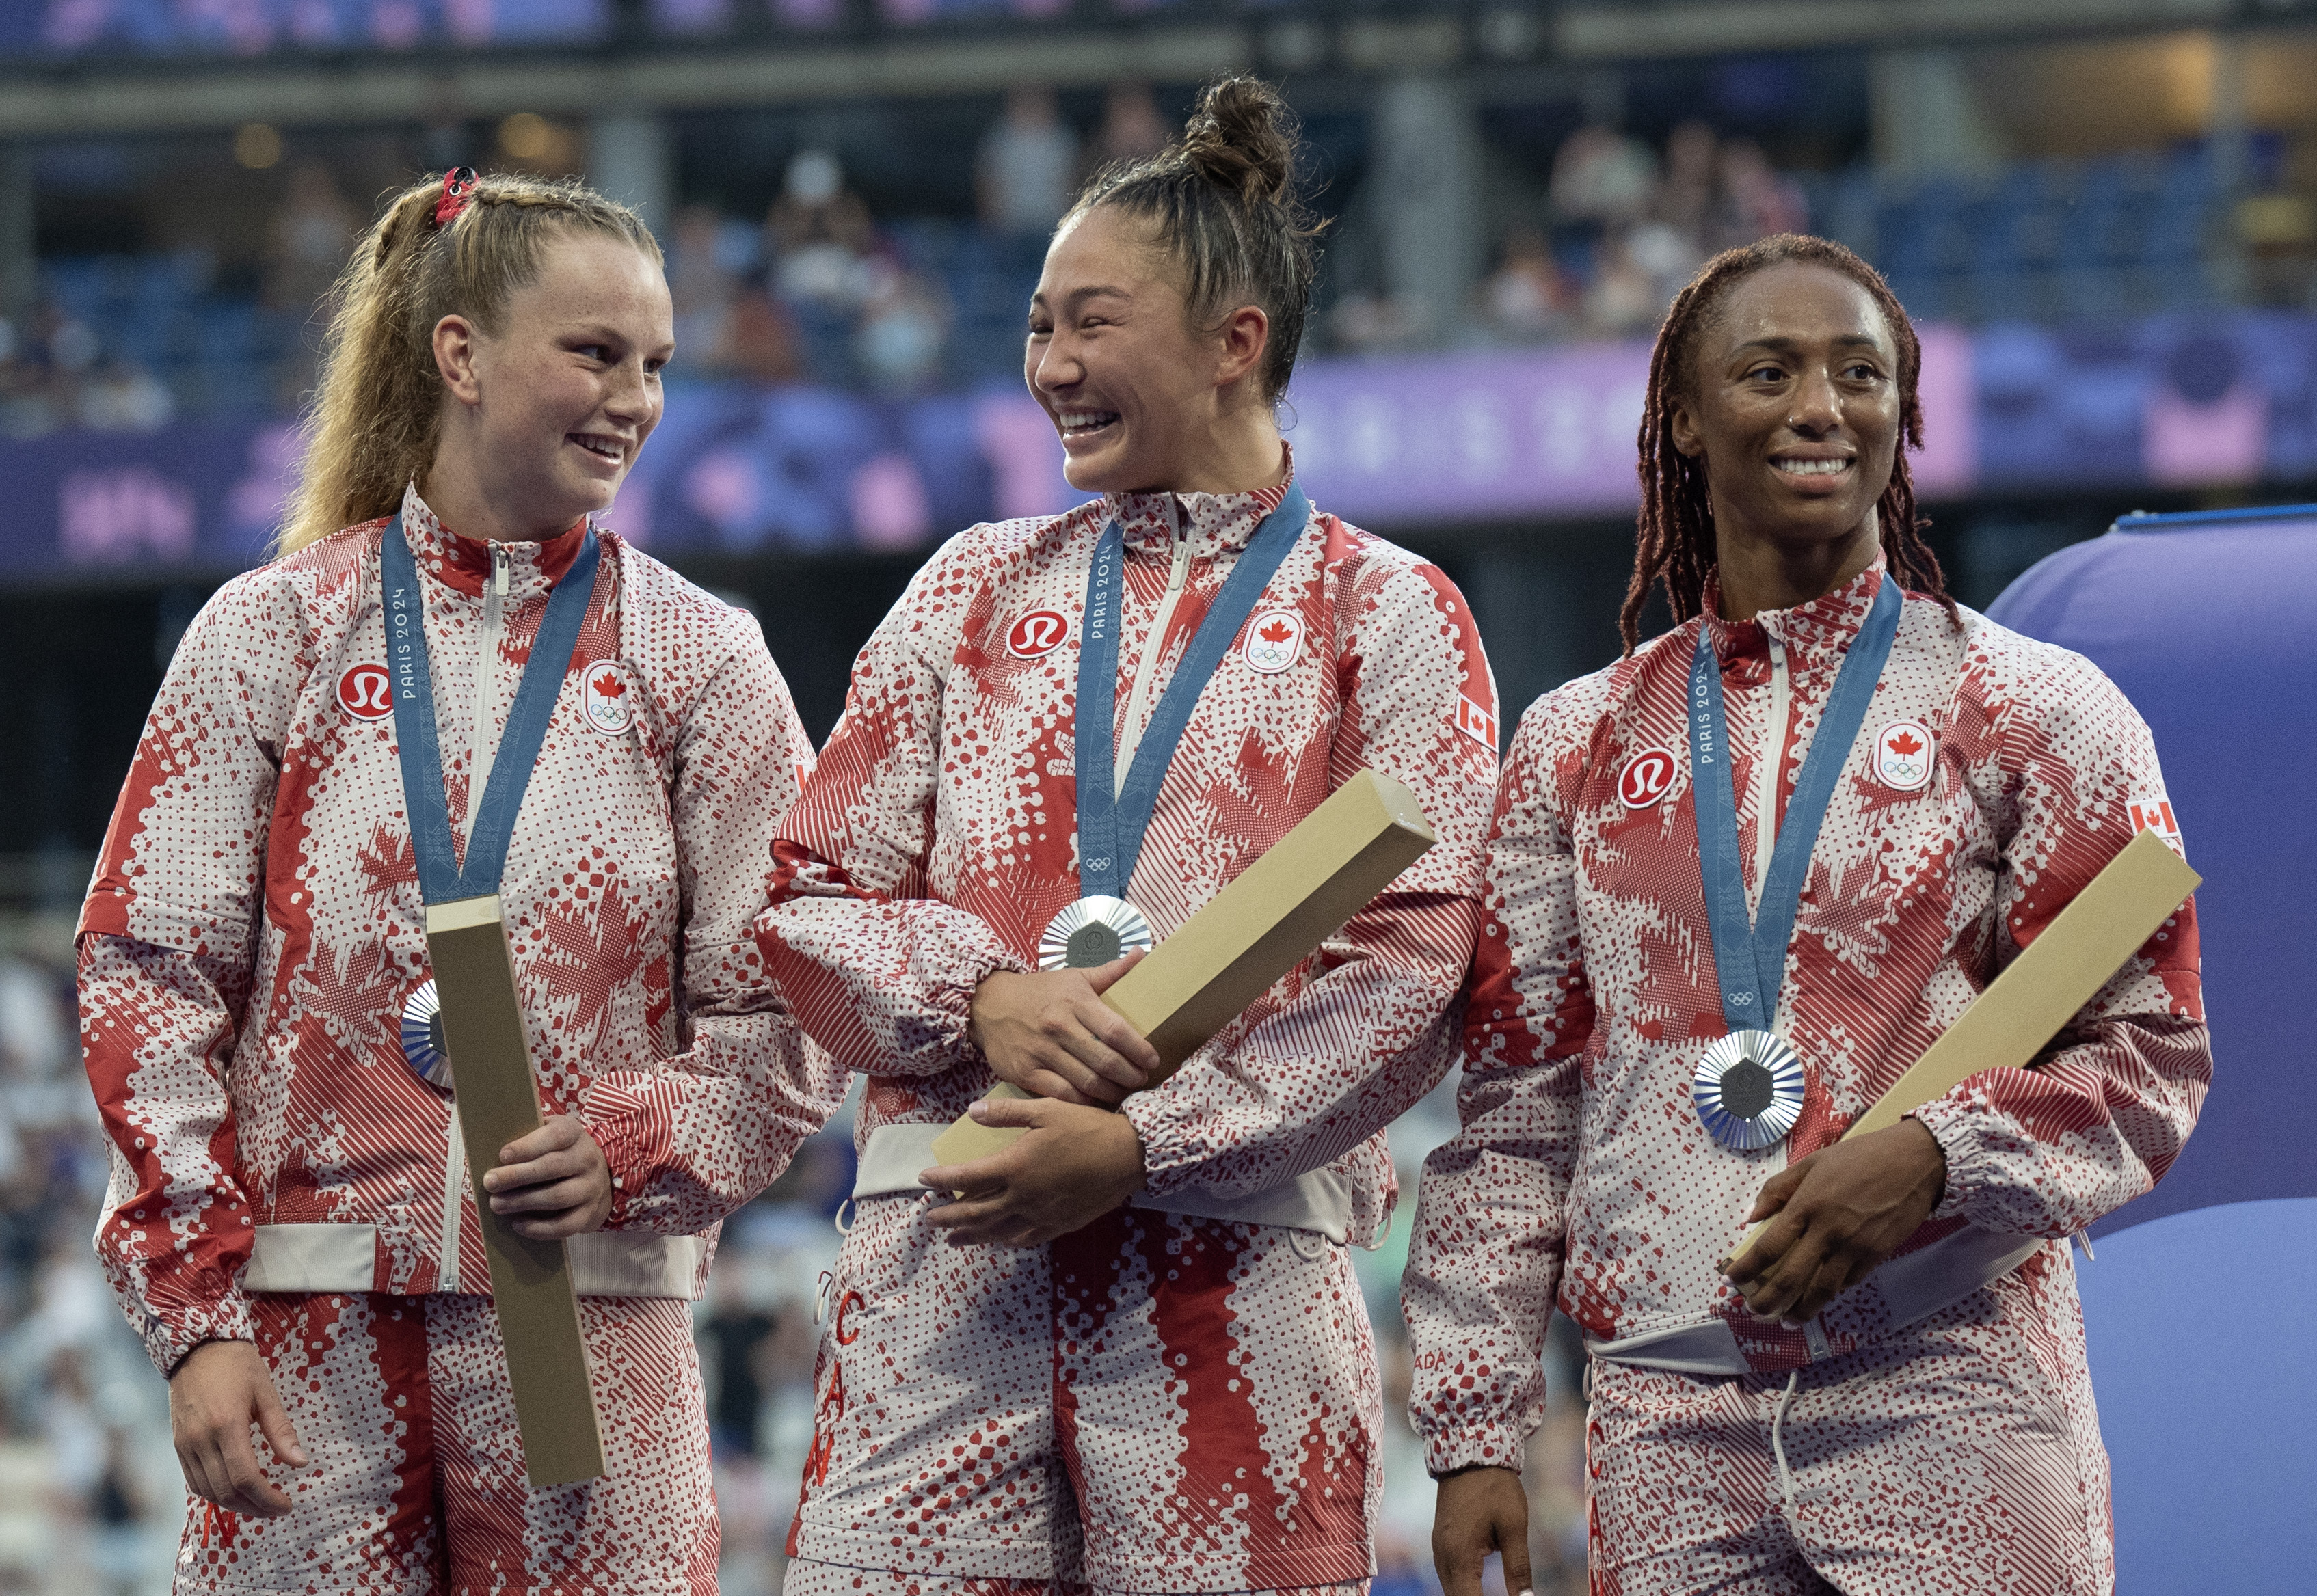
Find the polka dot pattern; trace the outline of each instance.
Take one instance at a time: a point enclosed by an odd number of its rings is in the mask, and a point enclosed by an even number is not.
[[[831,1283],[816,1378],[817,1416],[792,1554],[888,1583],[810,1589],[940,1589],[940,1580],[1048,1581],[1135,1592],[1278,1590],[1364,1583],[1371,1571],[1369,1536],[1382,1483],[1376,1456],[1381,1411],[1368,1319],[1345,1250],[1309,1233],[1122,1208],[1044,1249],[951,1248],[924,1219],[930,1200],[899,1196],[863,1200]]]
[[[235,1517],[191,1500],[174,1584],[181,1596],[422,1596],[520,1592],[529,1596],[714,1596],[718,1541],[702,1397],[687,1304],[666,1299],[582,1299],[582,1326],[600,1384],[622,1394],[602,1412],[607,1474],[595,1482],[532,1490],[525,1481],[497,1321],[487,1299],[470,1296],[266,1295],[252,1299],[257,1342],[313,1466],[295,1472],[273,1463],[269,1476],[292,1496],[292,1511],[276,1520]]]
[[[2057,1390],[2071,1414],[2090,1413],[2071,1266],[2060,1243],[1921,1324],[1895,1324],[1871,1274],[1800,1331],[1755,1321],[1717,1272],[1766,1178],[1838,1137],[2133,836],[2132,799],[2164,789],[2145,725],[2088,661],[1916,596],[1906,600],[1897,640],[1816,843],[1787,957],[1779,1024],[1808,1073],[1803,1119],[1784,1149],[1739,1155],[1713,1142],[1689,1104],[1697,1051],[1725,1031],[1697,868],[1685,709],[1693,640],[1703,631],[1722,662],[1743,864],[1754,884],[1771,839],[1755,834],[1769,801],[1784,812],[1845,651],[1883,580],[1880,564],[1832,595],[1741,623],[1694,620],[1613,667],[1546,695],[1525,717],[1507,764],[1489,851],[1484,920],[1466,1013],[1461,1134],[1427,1160],[1404,1289],[1417,1364],[1411,1412],[1435,1469],[1517,1462],[1522,1440],[1543,1420],[1539,1348],[1556,1305],[1599,1342],[1722,1320],[1757,1375],[1738,1382],[1602,1369],[1615,1388],[1659,1393],[1667,1412],[1606,1432],[1595,1478],[1624,1481],[1616,1514],[1653,1547],[1652,1514],[1758,1514],[1758,1476],[1712,1508],[1717,1470],[1759,1467],[1756,1395],[1799,1368],[1815,1435],[1884,1501],[1845,1521],[1841,1535],[1898,1534],[1901,1484],[1934,1459],[2043,1446]],[[2036,1069],[1987,1072],[1919,1112],[1948,1161],[1946,1199],[1905,1251],[1971,1224],[2007,1235],[2062,1237],[2150,1188],[2191,1129],[2211,1073],[2191,903],[2071,1023]],[[2001,1492],[1966,1490],[1949,1500],[1946,1535],[2024,1546]],[[1932,734],[1931,775],[1892,787],[1869,739],[1898,721]],[[2071,1418],[2051,1467],[2096,1495],[2105,1466],[2089,1421]],[[2073,1583],[1879,1583],[1811,1551],[1806,1561],[1847,1590],[2068,1589]],[[2046,1529],[2105,1547],[2104,1520],[2070,1487],[2035,1503]],[[1673,753],[1674,787],[1637,805],[1627,766],[1654,749]],[[1718,1564],[1703,1561],[1609,1590],[1694,1589],[1716,1583]],[[1952,1346],[1975,1370],[1970,1400],[1949,1402],[1935,1349]]]

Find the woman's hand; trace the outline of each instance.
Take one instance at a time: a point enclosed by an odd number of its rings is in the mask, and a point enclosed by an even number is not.
[[[1034,1097],[1084,1106],[1114,1106],[1126,1093],[1148,1084],[1159,1062],[1154,1048],[1099,996],[1141,958],[1138,952],[1090,970],[1068,969],[1032,974],[999,972],[984,978],[975,989],[971,1006],[970,1037],[999,1078]]]
[[[1945,1190],[1945,1153],[1927,1128],[1911,1117],[1891,1128],[1821,1148],[1767,1181],[1746,1224],[1776,1216],[1753,1245],[1721,1267],[1755,1315],[1798,1326],[1810,1321],[1835,1297],[1865,1277],[1928,1219]]]
[[[507,1218],[509,1228],[528,1240],[558,1240],[601,1227],[611,1210],[611,1184],[607,1161],[599,1146],[574,1117],[557,1116],[548,1119],[540,1128],[502,1147],[499,1165],[482,1177],[493,1213]]]
[[[1477,1466],[1440,1478],[1432,1538],[1435,1565],[1445,1596],[1481,1596],[1483,1566],[1490,1552],[1500,1554],[1503,1563],[1503,1588],[1509,1596],[1530,1596],[1532,1585],[1528,1544],[1528,1503],[1518,1472],[1508,1468]]]
[[[922,1184],[960,1196],[926,1215],[931,1224],[948,1231],[951,1244],[984,1244],[1020,1247],[1039,1245],[1079,1228],[1118,1206],[1145,1184],[1141,1146],[1130,1120],[1114,1112],[1044,1099],[977,1101],[969,1110],[977,1122],[990,1127],[1028,1127],[1028,1133],[1000,1152],[968,1164],[931,1168],[919,1174]]]
[[[188,1488],[196,1495],[236,1514],[273,1519],[291,1511],[291,1499],[267,1481],[249,1434],[255,1422],[275,1457],[294,1469],[304,1469],[309,1461],[256,1346],[243,1341],[210,1341],[193,1348],[169,1379],[172,1436]]]

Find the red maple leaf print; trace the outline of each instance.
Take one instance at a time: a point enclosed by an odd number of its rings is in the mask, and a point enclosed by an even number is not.
[[[615,699],[624,695],[626,685],[623,680],[614,673],[607,672],[595,679],[592,684],[597,692],[606,698]]]
[[[1891,738],[1887,745],[1893,753],[1902,756],[1910,755],[1920,750],[1922,745],[1904,730]]]
[[[1292,629],[1284,620],[1275,620],[1260,629],[1258,635],[1266,641],[1275,644],[1284,643],[1292,635]]]

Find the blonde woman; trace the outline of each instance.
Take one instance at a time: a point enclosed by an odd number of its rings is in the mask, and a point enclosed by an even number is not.
[[[188,631],[160,691],[105,845],[77,937],[87,1069],[112,1136],[112,1181],[96,1247],[170,1387],[173,1427],[193,1502],[178,1564],[178,1591],[713,1590],[718,1541],[690,1314],[723,1215],[768,1182],[827,1113],[792,1017],[760,979],[750,936],[774,827],[810,753],[756,625],[589,521],[606,507],[659,418],[673,319],[658,245],[632,213],[581,187],[459,171],[404,191],[362,241],[340,285],[303,481],[277,558],[223,587]],[[465,1167],[450,1068],[433,1033],[423,908],[448,886],[501,895],[547,1122],[484,1172]],[[477,1189],[523,1235],[568,1238],[599,1392],[608,1473],[590,1484],[528,1487],[475,1209]]]

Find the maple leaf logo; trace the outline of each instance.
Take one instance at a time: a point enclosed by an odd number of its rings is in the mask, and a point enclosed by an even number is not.
[[[1260,629],[1258,634],[1265,641],[1276,645],[1284,643],[1293,634],[1291,627],[1283,620],[1275,620]]]
[[[1892,752],[1901,756],[1910,756],[1919,751],[1923,745],[1908,732],[1902,731],[1889,740],[1887,745]]]
[[[617,699],[625,695],[626,684],[622,679],[613,673],[607,672],[593,681],[592,686],[598,693],[608,699]]]

